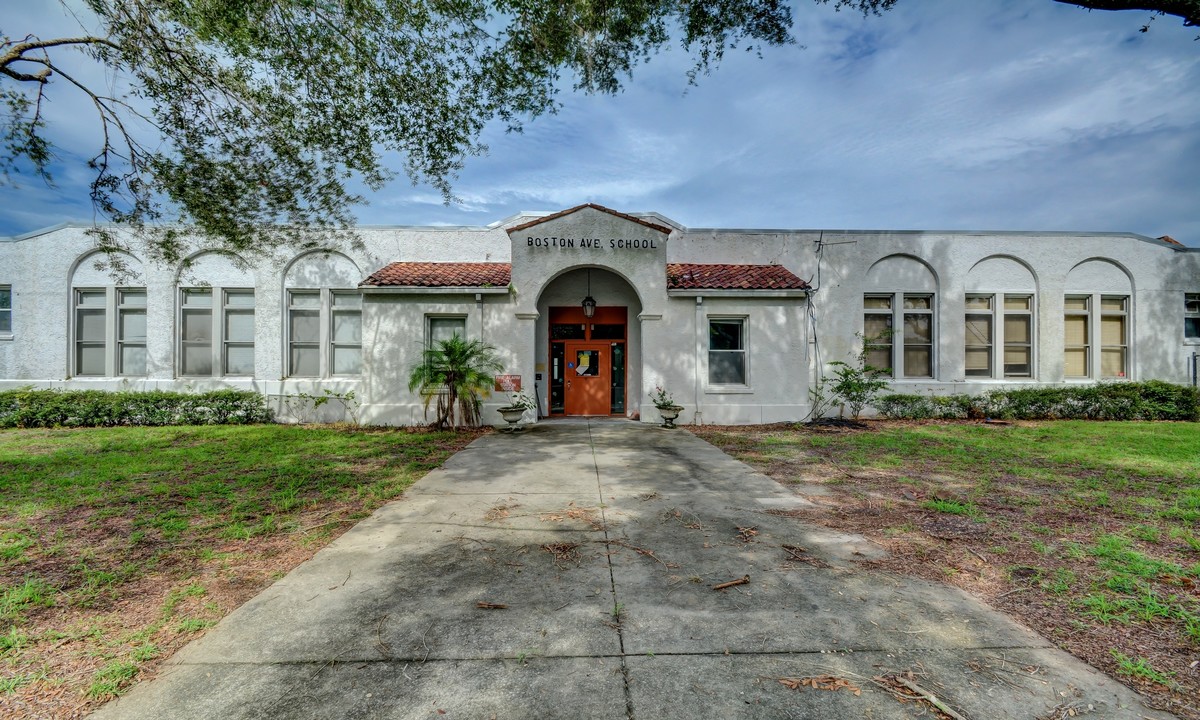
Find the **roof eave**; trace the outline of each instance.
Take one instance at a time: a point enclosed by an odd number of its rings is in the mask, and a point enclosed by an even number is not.
[[[668,289],[667,293],[669,297],[746,297],[769,298],[805,298],[811,290],[803,289],[783,288],[785,289]]]
[[[446,286],[438,287],[416,286],[392,286],[360,285],[359,289],[365,294],[415,294],[419,295],[428,294],[472,294],[501,295],[509,293],[509,288],[505,286]]]

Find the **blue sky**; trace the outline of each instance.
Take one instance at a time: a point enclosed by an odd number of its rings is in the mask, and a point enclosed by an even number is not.
[[[695,87],[686,85],[687,56],[676,47],[636,69],[624,93],[613,97],[564,94],[560,112],[531,121],[523,134],[505,134],[499,126],[484,135],[491,153],[469,161],[454,186],[462,202],[447,207],[430,187],[414,187],[401,176],[356,211],[362,224],[486,224],[523,210],[556,210],[591,201],[629,212],[656,211],[691,227],[1132,231],[1200,246],[1200,30],[1166,17],[1155,19],[1148,34],[1137,32],[1151,14],[1091,12],[1047,0],[988,2],[902,0],[895,11],[871,19],[801,0],[795,6],[797,46],[766,50],[762,59],[738,51]],[[22,233],[69,220],[92,221],[82,160],[93,132],[85,105],[58,89],[52,131],[61,144],[54,189],[25,178],[20,187],[0,186],[0,236]],[[62,14],[54,2],[9,11],[3,30],[10,35],[36,31]]]

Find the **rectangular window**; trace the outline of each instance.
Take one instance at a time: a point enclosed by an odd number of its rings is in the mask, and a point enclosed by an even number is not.
[[[181,290],[179,373],[185,376],[253,376],[255,369],[255,293],[251,288],[185,288]]]
[[[1126,378],[1128,374],[1128,296],[1102,296],[1100,302],[1101,378]]]
[[[1033,329],[1032,313],[1033,307],[1032,296],[1024,295],[1004,295],[1003,322],[1003,371],[1005,377],[1032,377],[1033,347],[1032,337]]]
[[[224,290],[223,365],[223,373],[227,375],[254,376],[254,360],[255,304],[254,291],[249,289]]]
[[[195,376],[211,376],[213,372],[213,313],[212,290],[207,288],[190,288],[182,290],[180,371],[182,375]]]
[[[289,377],[320,377],[320,330],[321,296],[319,290],[289,291]]]
[[[866,345],[866,364],[874,369],[884,371],[889,375],[893,375],[893,299],[891,295],[866,295],[864,299],[864,341]]]
[[[932,378],[934,365],[934,296],[930,294],[899,294],[864,294],[864,317],[863,334],[866,365],[893,377],[914,378]]]
[[[932,295],[903,295],[904,306],[903,321],[904,325],[903,340],[904,378],[933,378],[933,316]]]
[[[108,337],[107,314],[107,293],[105,289],[75,289],[75,376],[107,376],[107,341]]]
[[[965,373],[967,377],[992,377],[993,335],[994,322],[993,305],[993,295],[968,295],[966,299],[965,334]]]
[[[321,377],[359,375],[362,367],[361,333],[362,297],[359,292],[322,289],[288,290],[288,377]]]
[[[436,317],[430,316],[428,320],[427,339],[427,347],[433,348],[437,343],[447,340],[456,335],[462,338],[466,338],[466,318],[461,316],[455,317]]]
[[[117,290],[117,374],[123,376],[145,376],[147,360],[146,341],[147,332],[146,315],[147,302],[145,289],[124,288]]]
[[[12,335],[12,293],[11,286],[7,285],[0,285],[0,335]]]
[[[1064,376],[1069,377],[1090,377],[1089,357],[1090,353],[1090,312],[1091,300],[1090,296],[1066,296],[1064,300]]]
[[[1189,341],[1200,342],[1200,293],[1186,293],[1185,298],[1185,320],[1184,325],[1185,339]],[[3,300],[3,289],[0,287],[0,304]],[[0,316],[0,332],[3,332],[3,320]],[[0,315],[4,311],[0,309]]]
[[[1033,325],[1032,320],[1033,298],[1029,295],[1006,294],[1002,295],[966,295],[965,332],[965,373],[967,377],[999,378],[1032,378],[1033,343],[1032,339]],[[997,373],[998,366],[1003,373]]]
[[[747,385],[746,348],[743,319],[711,319],[709,323],[709,346],[708,359],[710,384],[719,385]]]
[[[358,293],[339,293],[335,292],[331,294],[332,312],[331,349],[331,375],[356,375],[361,373],[362,361],[362,296]]]

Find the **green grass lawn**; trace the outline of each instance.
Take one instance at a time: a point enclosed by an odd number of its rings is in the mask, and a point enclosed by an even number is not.
[[[475,434],[262,425],[186,427],[0,431],[0,715],[74,717],[126,687],[143,671],[275,579],[464,446]]]
[[[828,494],[812,496],[824,509],[794,513],[800,518],[867,534],[892,550],[888,568],[954,583],[1011,612],[1074,653],[1142,690],[1153,702],[1184,717],[1200,718],[1200,678],[1191,664],[1200,652],[1200,425],[1188,423],[1102,422],[1063,421],[990,424],[975,422],[872,422],[865,431],[833,431],[802,427],[742,428],[697,428],[697,434],[781,481],[795,483],[799,492],[818,486]]]

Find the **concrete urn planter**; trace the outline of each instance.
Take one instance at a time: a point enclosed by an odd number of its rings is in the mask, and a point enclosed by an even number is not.
[[[508,429],[511,433],[517,431],[519,428],[518,424],[522,418],[525,412],[525,408],[516,407],[518,408],[499,408],[498,411],[502,417],[508,424]]]
[[[674,421],[684,409],[682,406],[673,405],[671,406],[657,406],[657,409],[664,422],[662,427],[669,428],[676,428]]]

